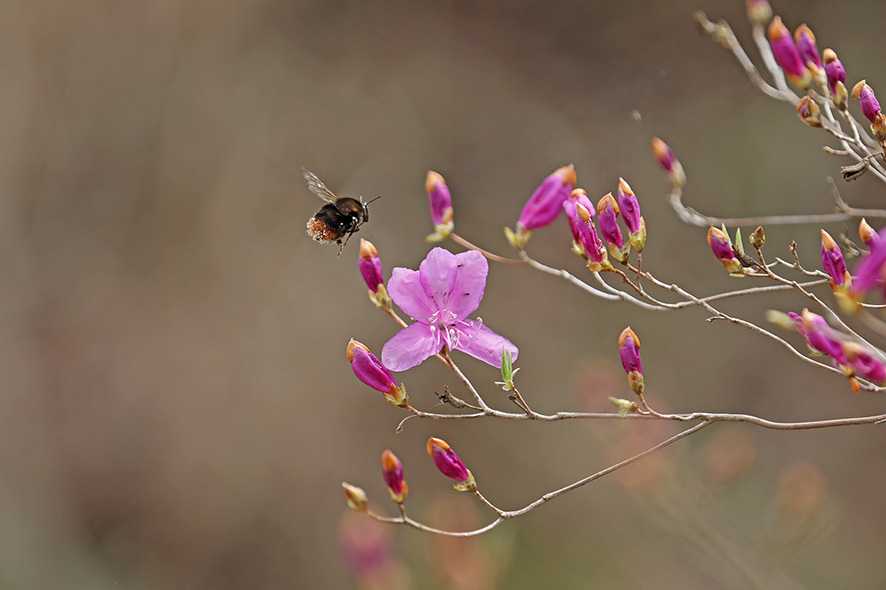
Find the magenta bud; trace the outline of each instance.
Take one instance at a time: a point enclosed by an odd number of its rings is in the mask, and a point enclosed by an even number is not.
[[[864,115],[871,123],[871,130],[877,139],[882,143],[886,140],[886,116],[882,113],[880,105],[871,87],[866,84],[865,80],[862,80],[853,87],[852,93],[852,97],[859,100],[860,107]]]
[[[644,389],[644,381],[642,371],[641,359],[639,352],[640,344],[639,339],[634,331],[629,326],[623,330],[618,339],[618,343],[622,365],[627,374],[629,383],[633,391],[638,394],[642,394]]]
[[[846,75],[844,67],[838,58],[837,55],[833,49],[826,48],[823,53],[824,68],[828,86],[832,94],[836,96],[837,90],[837,83],[839,82],[845,85]]]
[[[880,237],[867,222],[865,218],[862,218],[859,224],[859,235],[862,241],[869,247],[871,247],[872,243],[880,239]]]
[[[860,344],[853,341],[845,341],[843,344],[844,352],[850,365],[858,375],[872,382],[879,384],[886,382],[886,365]]]
[[[668,179],[675,187],[682,187],[685,182],[685,173],[678,159],[677,160],[673,151],[667,144],[655,136],[652,140],[652,148],[654,156],[665,171]]]
[[[602,237],[606,242],[609,248],[610,254],[617,260],[623,263],[627,260],[629,252],[629,246],[625,246],[624,240],[620,229],[617,223],[617,218],[619,214],[619,208],[618,204],[610,192],[602,197],[597,206],[598,221]]]
[[[562,210],[562,204],[569,196],[575,184],[577,178],[572,164],[559,168],[546,178],[531,196],[522,211],[518,221],[518,234],[520,228],[530,231],[550,224]]]
[[[623,178],[619,178],[618,199],[619,208],[628,230],[631,244],[638,253],[642,251],[645,245],[646,235],[646,230],[645,221],[641,215],[639,203],[630,186]]]
[[[380,285],[382,287],[384,283],[382,265],[375,246],[370,242],[361,238],[358,265],[362,276],[369,289],[373,293],[377,293]]]
[[[881,107],[871,87],[867,85],[865,80],[862,80],[853,87],[852,94],[853,98],[859,100],[860,107],[864,116],[873,124],[878,116],[882,116]]]
[[[798,52],[803,63],[812,71],[816,73],[822,70],[822,64],[819,56],[814,34],[806,24],[801,24],[795,31],[794,38]]]
[[[847,287],[851,277],[847,271],[842,251],[833,239],[825,230],[821,230],[821,254],[822,264],[824,269],[832,279],[831,286],[835,291],[839,287]]]
[[[707,240],[714,254],[721,262],[726,270],[733,274],[741,273],[742,269],[741,265],[736,257],[731,245],[729,238],[723,231],[711,226],[707,235]]]
[[[452,200],[449,189],[444,179],[440,174],[430,170],[426,175],[425,187],[429,200],[431,214],[436,232],[428,237],[428,241],[436,242],[446,238],[451,234],[454,228]]]
[[[886,286],[886,240],[886,227],[875,237],[871,236],[869,244],[870,250],[861,256],[854,269],[852,283],[849,293],[850,298],[855,301],[860,301],[872,290]]]
[[[575,251],[587,259],[600,263],[606,259],[606,249],[596,232],[592,220],[595,210],[590,200],[583,189],[574,189],[568,199],[562,204],[573,235]]]
[[[400,407],[406,407],[408,403],[408,397],[404,387],[397,385],[391,373],[367,347],[358,341],[351,339],[346,350],[347,357],[357,378],[365,384],[383,394],[390,404]]]
[[[770,22],[767,33],[773,55],[778,64],[792,81],[802,88],[808,88],[812,80],[812,75],[805,67],[795,43],[788,30],[783,23],[780,17],[776,16]]]
[[[839,365],[844,366],[849,364],[844,352],[842,341],[833,331],[822,316],[804,309],[799,318],[802,328],[798,327],[798,331],[804,336],[810,348],[818,352],[832,357]],[[796,320],[796,314],[789,315]]]
[[[476,487],[472,475],[446,441],[437,438],[431,437],[427,444],[427,451],[437,468],[442,474],[460,483],[455,487],[461,491],[473,491]]]
[[[401,462],[392,451],[386,448],[381,457],[383,469],[383,476],[393,502],[401,503],[405,500],[408,490],[408,486],[403,478],[403,467]]]

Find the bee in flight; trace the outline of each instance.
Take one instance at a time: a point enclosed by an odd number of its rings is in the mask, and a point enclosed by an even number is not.
[[[340,245],[339,256],[351,236],[358,231],[361,225],[369,221],[369,215],[368,204],[376,199],[364,204],[361,199],[355,199],[347,197],[338,197],[315,175],[306,168],[302,168],[303,175],[307,182],[309,190],[326,203],[313,216],[307,223],[307,233],[316,241],[322,244],[334,241]]]

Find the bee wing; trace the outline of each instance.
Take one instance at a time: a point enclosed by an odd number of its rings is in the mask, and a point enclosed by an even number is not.
[[[322,200],[333,203],[337,201],[338,197],[315,175],[304,167],[302,169],[303,175],[308,184],[308,188],[317,196]]]

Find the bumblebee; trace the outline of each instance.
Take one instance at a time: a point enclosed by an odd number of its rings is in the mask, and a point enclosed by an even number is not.
[[[326,203],[307,221],[307,234],[322,245],[334,241],[340,245],[339,256],[351,236],[358,231],[360,226],[369,221],[368,203],[363,203],[362,198],[358,199],[337,196],[315,175],[306,168],[302,168],[303,175],[307,182],[309,190]]]

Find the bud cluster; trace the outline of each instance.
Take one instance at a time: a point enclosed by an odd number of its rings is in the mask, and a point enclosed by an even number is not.
[[[880,385],[886,384],[886,364],[875,353],[859,343],[843,336],[834,331],[822,316],[805,309],[800,314],[792,313],[787,314],[793,322],[797,330],[804,338],[808,346],[813,353],[830,357],[837,368],[850,379],[851,387],[856,394],[859,390],[859,384],[856,378],[858,376]]]

